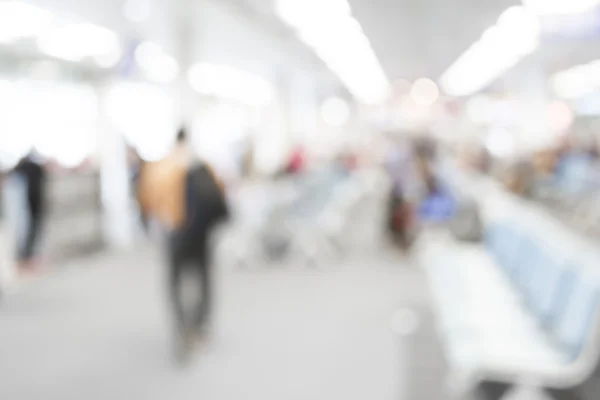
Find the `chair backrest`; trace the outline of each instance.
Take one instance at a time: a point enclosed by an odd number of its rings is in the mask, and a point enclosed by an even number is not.
[[[588,155],[578,154],[574,154],[567,157],[562,164],[562,169],[559,174],[559,183],[560,189],[564,192],[571,194],[579,193],[585,190],[586,180],[590,173],[592,160]]]
[[[516,221],[509,223],[501,223],[490,226],[486,233],[486,244],[491,255],[521,293],[525,303],[539,322],[540,326],[544,327],[562,348],[569,359],[573,360],[578,357],[590,337],[593,322],[598,315],[600,301],[600,278],[591,278],[589,273],[578,265],[582,263],[581,254],[574,254],[577,260],[573,260],[567,256],[571,249],[570,244],[560,240],[550,240],[549,236],[545,238],[539,238],[539,232],[518,230]],[[589,254],[594,265],[600,258],[595,254]],[[561,243],[565,249],[559,249]]]
[[[537,276],[544,273],[544,253],[539,242],[533,239],[531,235],[525,233],[516,256],[515,264],[518,264],[517,268],[512,277],[515,284],[527,299],[528,290],[535,282]]]
[[[485,241],[489,251],[495,260],[508,276],[512,278],[520,266],[519,253],[522,247],[523,235],[515,228],[507,223],[499,223],[491,226],[486,230]]]
[[[486,228],[485,239],[485,244],[489,252],[496,261],[499,261],[502,255],[503,251],[503,247],[506,241],[506,237],[508,228],[505,224],[495,224]]]
[[[546,309],[542,310],[541,315],[541,322],[544,327],[551,330],[552,328],[560,323],[560,319],[564,314],[568,304],[571,295],[576,288],[576,285],[578,281],[578,273],[574,267],[566,268],[561,276],[553,294]]]
[[[572,274],[572,270],[565,259],[561,259],[542,247],[536,246],[533,251],[534,252],[531,263],[528,267],[530,270],[527,279],[523,284],[523,293],[528,305],[531,310],[542,324],[552,313],[556,305],[554,301],[559,291],[561,283],[566,278],[568,283],[568,276]]]
[[[556,315],[552,328],[552,332],[557,341],[564,349],[567,355],[573,360],[579,356],[584,346],[589,339],[594,322],[597,315],[600,296],[600,285],[597,279],[592,279],[584,273],[578,273],[575,278],[570,295],[567,296],[567,300],[559,315]]]

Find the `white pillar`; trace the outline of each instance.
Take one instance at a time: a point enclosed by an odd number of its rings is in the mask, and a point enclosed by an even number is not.
[[[127,161],[127,151],[126,144],[122,135],[113,125],[109,119],[106,102],[108,91],[111,85],[105,85],[99,89],[99,138],[98,143],[102,210],[104,239],[109,246],[118,247],[128,247],[133,243],[134,235],[134,214],[131,203],[129,171]]]

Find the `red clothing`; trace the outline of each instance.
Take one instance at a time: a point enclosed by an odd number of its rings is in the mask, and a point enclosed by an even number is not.
[[[351,154],[345,157],[345,165],[347,169],[352,170],[356,169],[358,167],[359,163],[358,157],[355,155]]]
[[[305,162],[305,155],[303,150],[302,149],[298,149],[293,152],[293,153],[290,160],[288,168],[290,172],[291,172],[295,173],[300,171],[304,168]]]

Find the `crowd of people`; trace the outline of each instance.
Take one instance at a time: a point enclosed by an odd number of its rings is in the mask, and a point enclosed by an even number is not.
[[[587,185],[589,189],[593,189],[590,185],[594,171],[599,168],[593,167],[599,162],[598,146],[595,142],[581,141],[574,135],[567,135],[551,146],[529,153],[501,158],[491,156],[485,147],[481,147],[473,152],[463,152],[460,156],[466,166],[492,176],[500,181],[508,191],[520,196],[530,198],[536,197],[540,186],[557,183],[562,180],[582,188]],[[557,191],[565,188],[555,187]]]
[[[427,206],[435,199],[438,204],[448,203],[450,194],[446,192],[437,171],[438,156],[435,141],[423,134],[413,139],[408,133],[393,135],[386,162],[386,169],[392,183],[389,199],[387,219],[388,229],[394,242],[403,248],[407,250],[414,239],[418,222],[437,217],[432,214],[441,211],[438,206],[436,211]],[[446,218],[448,213],[444,212],[442,218]]]

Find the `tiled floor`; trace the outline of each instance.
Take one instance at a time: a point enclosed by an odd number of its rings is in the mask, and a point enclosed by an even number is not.
[[[32,400],[37,399],[83,400],[184,399],[237,400],[241,399],[384,400],[441,398],[424,390],[440,389],[437,361],[434,366],[422,356],[415,364],[408,364],[417,345],[440,357],[432,348],[430,335],[425,333],[408,349],[391,328],[391,317],[399,309],[410,307],[420,310],[427,310],[426,289],[420,273],[396,254],[384,252],[329,264],[320,268],[286,265],[279,267],[241,269],[221,268],[217,276],[218,298],[212,339],[198,353],[193,363],[186,369],[177,369],[171,359],[170,335],[161,266],[157,252],[149,248],[128,254],[99,256],[72,266],[26,287],[8,297],[0,307],[0,399]],[[424,377],[416,367],[432,370]]]

